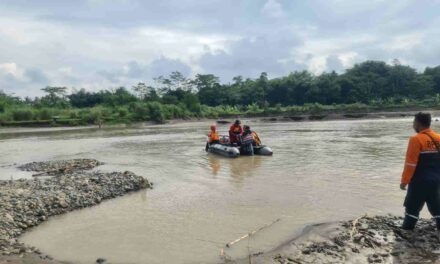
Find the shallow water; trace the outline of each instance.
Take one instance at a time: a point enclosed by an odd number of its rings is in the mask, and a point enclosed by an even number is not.
[[[245,257],[249,247],[251,252],[266,251],[291,238],[306,224],[351,218],[363,214],[401,214],[404,194],[398,188],[407,141],[412,132],[410,119],[342,121],[287,123],[261,123],[250,120],[250,124],[260,135],[264,143],[272,147],[275,153],[273,157],[244,157],[229,159],[204,153],[205,135],[210,124],[206,122],[156,126],[140,126],[128,128],[68,130],[10,130],[0,135],[0,179],[30,177],[30,173],[17,171],[13,165],[34,161],[77,158],[95,158],[107,164],[97,168],[104,171],[129,170],[146,177],[155,184],[154,190],[143,191],[105,202],[98,206],[55,217],[27,233],[21,238],[25,243],[36,246],[57,259],[89,264],[101,256],[114,263],[220,263],[219,254],[224,244],[281,217],[281,221],[258,233],[249,241],[240,242],[225,252],[235,258]],[[228,127],[223,125],[218,129],[224,133]]]

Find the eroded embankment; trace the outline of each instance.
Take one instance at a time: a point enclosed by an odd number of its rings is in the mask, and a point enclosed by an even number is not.
[[[435,226],[432,220],[421,220],[415,231],[405,231],[400,228],[403,218],[391,216],[377,216],[375,217],[364,217],[351,221],[319,225],[312,227],[300,237],[290,242],[276,250],[260,258],[255,257],[255,263],[264,258],[264,263],[343,263],[439,263],[439,251],[440,245]]]
[[[31,170],[44,171],[57,176],[48,178],[23,179],[14,181],[0,181],[0,255],[42,254],[37,248],[30,247],[18,242],[17,238],[29,228],[36,226],[51,216],[62,214],[70,211],[99,204],[101,201],[123,195],[129,192],[152,187],[146,179],[131,172],[114,172],[110,173],[94,172],[86,172],[84,166],[88,169],[92,167],[87,159],[80,163],[76,161],[40,163]],[[33,167],[28,164],[23,169]],[[41,170],[36,169],[36,167],[46,168]],[[92,161],[95,166],[100,163]],[[73,168],[70,164],[76,164]],[[63,164],[68,166],[58,166]]]

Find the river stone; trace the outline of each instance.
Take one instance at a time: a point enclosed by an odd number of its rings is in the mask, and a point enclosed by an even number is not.
[[[7,222],[14,222],[14,218],[10,215],[11,214],[5,213],[4,217]]]
[[[103,200],[109,199],[123,195],[128,192],[135,191],[151,187],[150,183],[146,179],[131,172],[116,172],[106,173],[100,172],[68,171],[68,173],[57,175],[51,178],[22,179],[13,181],[0,181],[0,255],[17,255],[31,252],[41,254],[39,250],[34,247],[27,246],[17,242],[16,238],[28,229],[41,223],[51,216],[65,213],[74,210],[98,204]],[[54,163],[34,163],[23,166],[24,169],[46,169],[73,163],[58,161]],[[51,257],[41,255],[42,258],[51,259]],[[102,164],[96,161],[91,164]]]

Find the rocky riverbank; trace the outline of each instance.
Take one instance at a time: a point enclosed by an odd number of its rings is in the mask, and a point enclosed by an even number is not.
[[[316,225],[306,228],[301,236],[283,245],[271,252],[263,254],[258,254],[252,257],[252,263],[312,263],[316,264],[333,263],[417,263],[440,263],[440,245],[434,222],[430,220],[421,220],[415,231],[405,231],[400,228],[403,218],[391,216],[381,216],[369,217],[365,216],[352,221]],[[241,263],[248,263],[247,259]]]
[[[21,243],[17,240],[20,235],[28,229],[36,226],[51,216],[62,214],[70,211],[99,204],[101,201],[123,195],[129,192],[152,187],[146,179],[131,172],[114,172],[110,173],[94,172],[86,172],[79,164],[93,164],[88,162],[66,161],[65,162],[39,163],[32,169],[41,168],[40,172],[57,171],[56,176],[48,178],[23,179],[14,181],[0,181],[0,256],[0,263],[7,263],[11,258],[6,256],[14,256],[26,258],[30,256],[40,255],[42,259],[50,259],[50,257],[44,256],[38,249]],[[29,165],[22,168],[31,170]],[[77,169],[64,170],[73,167]],[[54,164],[58,164],[54,170]],[[94,165],[100,162],[93,162]],[[77,164],[72,167],[71,164]]]
[[[62,160],[43,162],[34,162],[25,164],[18,167],[20,169],[24,171],[28,171],[39,172],[36,174],[33,176],[58,176],[76,172],[80,171],[91,170],[98,166],[103,165],[103,163],[94,159],[73,159],[71,160]]]

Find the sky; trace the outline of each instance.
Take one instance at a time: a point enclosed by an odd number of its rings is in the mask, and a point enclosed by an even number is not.
[[[189,77],[209,73],[219,76],[223,83],[230,82],[234,76],[257,78],[261,72],[267,72],[270,78],[280,77],[294,71],[307,70],[317,74],[327,71],[341,72],[357,63],[367,60],[381,60],[389,63],[396,59],[421,71],[425,68],[440,65],[440,0],[159,0],[70,0],[0,0],[0,90],[20,96],[38,96],[42,94],[41,89],[46,86],[65,86],[71,88],[85,88],[91,90],[109,89],[121,86],[130,87],[141,81],[152,84],[154,78],[177,70]]]

